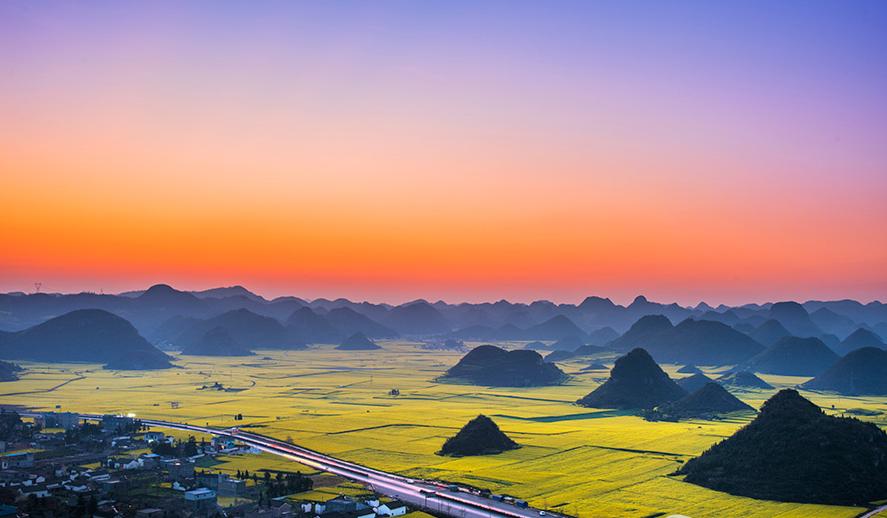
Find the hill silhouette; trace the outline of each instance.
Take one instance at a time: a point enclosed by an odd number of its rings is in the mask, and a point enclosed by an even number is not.
[[[540,350],[549,349],[549,346],[543,342],[539,341],[532,341],[525,344],[525,349],[534,350]]]
[[[677,370],[678,373],[687,374],[698,374],[704,372],[693,364],[688,364],[683,366]]]
[[[85,309],[73,311],[6,337],[0,351],[0,358],[53,362],[92,362],[113,364],[115,369],[168,368],[172,366],[167,356],[145,340],[128,321],[107,311],[96,309]]]
[[[711,418],[722,414],[739,411],[753,411],[754,409],[731,394],[723,386],[711,381],[686,396],[678,400],[660,405],[653,410],[645,414],[645,418],[649,420],[662,420],[675,421],[684,419]]]
[[[610,311],[616,308],[616,305],[608,298],[597,296],[588,296],[579,304],[578,309],[585,311],[594,312],[593,313]]]
[[[772,305],[768,313],[770,318],[774,319],[780,322],[792,335],[802,337],[815,337],[823,334],[822,330],[812,321],[808,312],[801,304],[791,301],[779,302]]]
[[[608,370],[608,367],[602,363],[596,362],[594,362],[587,366],[582,368],[581,370],[583,371],[604,370]]]
[[[332,308],[325,316],[326,320],[343,336],[348,336],[360,332],[371,338],[394,338],[398,336],[397,332],[348,307]]]
[[[680,363],[697,363],[709,365],[735,364],[746,360],[763,350],[762,346],[749,337],[726,324],[717,321],[686,319],[674,327],[666,317],[659,315],[649,315],[641,318],[620,338],[612,342],[608,346],[620,350],[630,347],[643,347],[658,361]]]
[[[752,331],[750,335],[752,339],[753,339],[767,347],[775,343],[780,339],[787,336],[791,336],[791,333],[777,320],[773,319],[769,319],[763,323]]]
[[[721,322],[687,319],[682,322],[650,344],[651,354],[660,361],[683,363],[689,362],[707,365],[735,364],[748,359],[763,350],[762,346],[746,335]]]
[[[4,361],[0,361],[0,382],[11,381],[19,380],[18,373],[23,370],[19,365],[9,362]]]
[[[684,389],[689,394],[691,394],[705,386],[707,384],[713,382],[713,380],[704,374],[700,372],[687,377],[676,380],[677,385]]]
[[[182,350],[182,354],[189,355],[218,356],[247,356],[255,354],[251,350],[247,348],[235,341],[224,327],[217,326],[204,333],[200,340],[186,347]]]
[[[258,302],[267,302],[264,298],[254,293],[240,285],[221,287],[189,292],[199,298],[210,298],[221,299],[235,297],[244,297],[250,300]]]
[[[452,326],[446,318],[433,306],[425,301],[417,301],[392,308],[385,317],[384,323],[401,334],[408,335],[426,335],[441,334],[449,332]]]
[[[852,332],[856,326],[854,320],[844,315],[839,314],[826,307],[822,307],[810,313],[810,317],[814,324],[824,332],[837,335],[846,336]]]
[[[753,388],[772,389],[772,386],[751,372],[743,370],[728,373],[718,378],[716,381],[722,385],[729,386],[747,388]]]
[[[366,335],[361,332],[357,332],[344,340],[341,344],[336,347],[336,349],[343,350],[372,350],[381,349],[381,347],[368,338]]]
[[[625,351],[640,347],[645,347],[655,338],[663,333],[671,330],[673,326],[670,320],[666,317],[662,315],[646,315],[637,320],[623,335],[609,343],[609,346],[619,351]]]
[[[802,376],[816,376],[827,369],[838,361],[839,357],[818,338],[801,338],[793,336],[787,336],[780,339],[774,344],[750,360],[746,366],[748,370],[770,374]]]
[[[311,307],[303,307],[293,312],[286,320],[286,326],[287,336],[296,341],[303,343],[337,343],[347,336],[340,331],[328,320],[323,316],[318,314]]]
[[[523,338],[529,340],[540,340],[547,339],[559,341],[569,337],[569,343],[565,343],[561,348],[576,348],[571,346],[577,338],[581,342],[581,337],[585,337],[585,333],[570,319],[563,315],[556,315],[541,323],[530,327],[522,332]],[[557,341],[549,347],[555,348]],[[576,346],[584,344],[580,343]]]
[[[173,367],[166,355],[157,350],[156,352],[144,349],[123,351],[115,356],[104,365],[104,369],[117,370],[159,370]]]
[[[464,425],[456,435],[446,440],[439,454],[454,456],[466,456],[494,454],[521,447],[501,431],[493,420],[486,416],[481,414]]]
[[[858,328],[848,336],[835,348],[838,353],[844,355],[856,349],[864,347],[871,347],[884,348],[885,344],[881,337],[868,329]]]
[[[676,400],[686,395],[685,391],[678,386],[655,362],[645,349],[637,348],[616,360],[609,379],[603,384],[576,402],[582,406],[600,408],[618,408],[622,409],[637,408],[652,408],[663,403]]]
[[[201,300],[193,294],[186,292],[177,290],[166,284],[158,284],[150,287],[138,296],[136,299],[139,305],[144,308],[160,309],[172,312],[189,311],[193,310],[201,306]]]
[[[197,320],[178,336],[172,343],[183,350],[202,347],[206,333],[216,328],[222,328],[228,333],[233,341],[249,349],[260,348],[303,348],[303,343],[291,338],[282,324],[274,318],[258,314],[243,308],[228,311],[205,320]]]
[[[446,381],[464,381],[479,385],[494,386],[513,386],[517,387],[549,385],[559,384],[566,380],[566,375],[554,364],[545,362],[538,352],[524,349],[508,351],[492,345],[481,345],[471,350],[454,366],[448,370],[441,380]]]
[[[880,396],[887,395],[887,351],[874,347],[865,347],[850,352],[827,370],[802,386],[807,389],[832,391],[847,395],[873,395]]]
[[[716,490],[753,498],[782,501],[842,505],[857,505],[884,498],[887,493],[887,434],[876,425],[851,418],[840,418],[827,415],[793,389],[784,389],[765,402],[757,418],[731,436],[685,464],[678,473],[686,475],[685,481]]]

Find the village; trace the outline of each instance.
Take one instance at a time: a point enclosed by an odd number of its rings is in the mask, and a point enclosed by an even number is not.
[[[261,451],[226,438],[214,436],[211,440],[177,437],[147,427],[134,417],[106,415],[99,420],[83,420],[78,414],[61,412],[21,415],[15,411],[3,409],[0,413],[0,516],[42,517],[83,516],[100,518],[228,517],[378,518],[404,515],[411,511],[404,503],[385,498],[368,491],[348,495],[313,492],[311,498],[298,498],[312,490],[319,474],[261,468],[253,471],[238,469],[234,474],[213,469],[218,457],[259,456]]]

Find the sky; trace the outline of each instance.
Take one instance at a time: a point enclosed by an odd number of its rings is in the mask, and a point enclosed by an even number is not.
[[[594,293],[626,303],[639,293],[660,301],[728,303],[792,299],[887,299],[887,3],[878,1],[692,2],[617,1],[277,2],[60,2],[5,0],[0,12],[0,291],[88,291],[116,292],[164,282],[186,290],[239,283],[267,296],[287,294],[395,302],[421,298],[459,301],[548,299],[572,303]]]

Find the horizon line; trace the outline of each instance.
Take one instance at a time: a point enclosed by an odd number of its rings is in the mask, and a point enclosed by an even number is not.
[[[176,291],[193,294],[216,289],[229,289],[240,288],[269,302],[287,297],[298,298],[310,303],[322,300],[332,302],[343,300],[356,304],[365,303],[378,305],[401,306],[417,302],[424,302],[431,304],[443,303],[449,305],[472,304],[493,304],[501,302],[530,305],[537,302],[546,302],[558,305],[569,305],[578,306],[587,299],[593,297],[608,300],[615,306],[626,308],[639,299],[652,303],[664,305],[677,305],[683,308],[696,308],[703,303],[713,309],[720,307],[734,308],[752,305],[763,306],[780,302],[795,302],[801,304],[816,302],[837,302],[846,301],[855,302],[865,306],[872,303],[885,304],[879,298],[866,301],[848,297],[842,298],[809,298],[804,300],[789,298],[790,299],[743,302],[739,304],[711,303],[705,300],[700,300],[694,304],[683,304],[677,301],[665,302],[658,302],[638,293],[630,302],[618,302],[609,296],[595,295],[587,295],[578,302],[567,302],[544,298],[538,298],[528,301],[510,300],[504,297],[496,300],[485,299],[478,301],[461,300],[455,302],[439,298],[432,300],[423,297],[415,298],[396,303],[384,300],[354,299],[344,296],[303,297],[292,293],[269,298],[256,290],[248,288],[242,284],[222,285],[213,285],[199,289],[179,289],[168,283],[159,282],[142,288],[110,292],[85,290],[75,291],[41,291],[27,292],[22,290],[6,291],[2,295],[25,296],[42,294],[47,295],[68,296],[85,294],[107,296],[126,296],[133,293],[144,292],[155,286],[167,286]]]

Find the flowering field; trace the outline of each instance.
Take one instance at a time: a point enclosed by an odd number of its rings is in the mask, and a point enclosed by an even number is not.
[[[176,363],[182,368],[151,372],[106,371],[96,364],[23,364],[28,370],[19,381],[0,384],[0,404],[38,409],[108,413],[134,413],[140,416],[219,426],[238,425],[370,466],[416,477],[429,477],[467,483],[526,499],[535,507],[556,509],[577,516],[651,516],[656,515],[781,517],[854,516],[862,511],[856,508],[764,502],[707,490],[668,476],[685,461],[741,427],[750,417],[720,421],[648,422],[625,412],[605,412],[578,407],[572,403],[601,383],[604,373],[581,373],[582,362],[560,364],[573,378],[563,386],[530,388],[495,388],[437,383],[433,380],[459,359],[461,353],[423,350],[411,343],[383,342],[384,351],[344,352],[325,345],[304,351],[263,351],[249,358],[180,357]],[[491,416],[522,448],[493,456],[453,459],[435,455],[444,440],[479,412]],[[860,417],[886,425],[887,401],[875,398],[850,398],[804,392],[806,396],[832,413],[861,408],[872,414]],[[736,391],[744,401],[758,407],[773,391]],[[776,387],[799,384],[804,378],[763,376]],[[231,465],[246,463],[268,463],[268,459],[230,459]],[[288,461],[278,459],[273,468],[284,469]],[[242,423],[232,420],[237,412],[245,415]],[[400,396],[388,395],[392,387],[400,390]],[[678,366],[664,366],[673,375]]]

